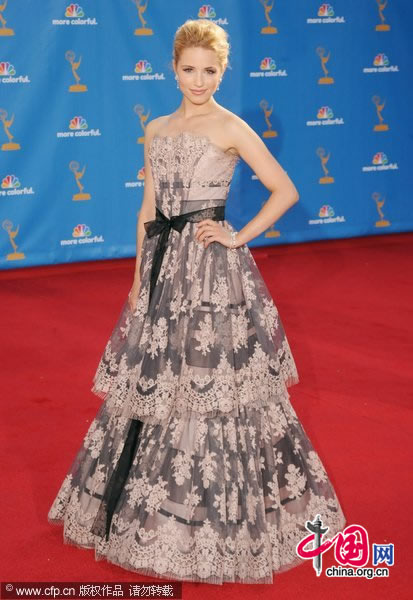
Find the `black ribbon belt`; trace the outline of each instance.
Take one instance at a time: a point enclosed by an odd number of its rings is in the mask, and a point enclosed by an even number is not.
[[[128,434],[119,459],[104,494],[103,500],[106,504],[106,509],[105,536],[107,542],[109,540],[111,525],[114,513],[131,468],[140,440],[140,434],[143,426],[143,422],[137,419],[132,419],[129,428]]]
[[[225,220],[225,206],[208,207],[207,208],[173,216],[169,219],[156,207],[156,219],[144,223],[145,230],[149,238],[155,235],[159,235],[158,241],[155,250],[151,271],[149,301],[150,303],[159,274],[166,249],[170,231],[172,228],[181,233],[184,227],[187,222],[197,222],[209,218],[216,221]]]

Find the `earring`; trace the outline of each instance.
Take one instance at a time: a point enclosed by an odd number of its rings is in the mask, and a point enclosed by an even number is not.
[[[221,84],[222,79],[222,77],[219,81],[219,83],[217,87],[217,92],[220,88],[219,87],[220,82]]]
[[[175,75],[175,79],[177,82],[177,87],[179,90],[179,86],[178,79],[177,75]]]

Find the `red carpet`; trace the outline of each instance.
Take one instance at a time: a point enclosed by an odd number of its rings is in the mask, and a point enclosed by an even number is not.
[[[326,468],[336,490],[349,524],[358,523],[367,529],[371,543],[394,543],[395,563],[388,578],[327,578],[325,568],[336,563],[332,551],[323,555],[323,572],[318,578],[310,561],[275,577],[273,586],[225,584],[221,587],[183,582],[183,598],[239,598],[313,599],[411,599],[411,551],[412,515],[409,506],[412,464],[412,416],[413,234],[397,234],[254,249],[254,256],[278,308],[296,361],[301,382],[290,389],[292,404]],[[101,402],[90,390],[97,363],[131,285],[134,259],[125,259],[1,271],[2,357],[2,425],[3,466],[2,581],[151,581],[103,561],[95,562],[93,551],[62,544],[62,529],[48,524],[46,514]]]

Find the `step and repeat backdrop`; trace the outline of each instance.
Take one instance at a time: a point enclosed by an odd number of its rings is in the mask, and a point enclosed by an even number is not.
[[[172,71],[172,43],[175,30],[188,18],[208,18],[227,29],[231,46],[230,63],[215,100],[243,118],[258,133],[297,186],[301,199],[278,222],[249,243],[250,247],[412,230],[412,90],[413,4],[410,0],[343,0],[325,4],[312,0],[215,0],[211,5],[189,0],[83,0],[75,4],[62,1],[6,0],[0,4],[0,268],[7,269],[36,265],[135,256],[136,222],[144,190],[143,142],[147,121],[175,110],[182,100]],[[270,195],[246,162],[238,162],[227,203],[226,218],[239,229],[257,214]]]

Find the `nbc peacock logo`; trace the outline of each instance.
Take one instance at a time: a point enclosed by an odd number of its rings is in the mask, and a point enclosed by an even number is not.
[[[30,79],[29,79],[28,75],[20,75],[16,76],[16,70],[13,64],[7,61],[0,61],[0,83],[4,84],[8,84],[31,83]]]
[[[204,4],[199,7],[198,13],[198,18],[209,19],[215,23],[219,25],[228,25],[228,18],[224,17],[217,18],[217,15],[214,7],[208,4]]]
[[[328,106],[322,106],[318,109],[317,114],[317,120],[308,120],[306,123],[307,126],[334,125],[343,125],[345,120],[341,117],[334,117],[334,113],[331,107],[327,105]]]
[[[81,129],[83,130],[87,129],[88,126],[86,120],[81,116],[76,116],[70,120],[69,127],[72,130],[77,130]]]
[[[329,4],[328,3],[324,3],[319,7],[318,12],[318,16],[321,17],[333,17],[334,15],[334,11],[333,7]]]
[[[287,73],[286,69],[278,69],[275,61],[272,57],[268,56],[261,59],[259,71],[253,71],[249,73],[249,76],[254,78],[259,77],[286,77]]]
[[[276,64],[274,60],[270,57],[266,57],[261,61],[260,68],[261,70],[266,71],[272,71],[276,69]]]
[[[375,165],[385,165],[389,162],[387,157],[385,153],[381,152],[377,152],[373,157],[372,163]]]
[[[148,81],[161,80],[165,80],[165,76],[163,72],[154,72],[151,64],[148,60],[144,59],[140,59],[135,63],[134,68],[134,72],[129,74],[122,75],[122,81],[134,81],[143,80]]]
[[[381,151],[374,154],[372,158],[371,165],[367,165],[362,167],[362,171],[364,172],[377,171],[398,170],[398,164],[390,162],[387,156],[384,152]]]
[[[214,8],[211,5],[205,4],[200,7],[200,8],[198,12],[198,17],[201,18],[211,18],[211,19],[216,17],[216,13]]]
[[[138,169],[135,180],[127,181],[125,183],[125,188],[129,188],[133,189],[138,188],[142,188],[144,187],[145,177],[145,168],[143,165],[142,167]]]
[[[64,240],[60,240],[60,246],[71,246],[84,244],[103,243],[104,240],[102,235],[98,235],[92,236],[92,231],[88,224],[83,223],[75,225],[72,231],[72,238]]]
[[[82,17],[86,16],[85,15],[82,8],[79,4],[75,3],[72,3],[66,8],[65,13],[65,17],[69,17],[73,18],[78,17],[78,18]]]
[[[309,225],[321,225],[335,223],[340,223],[345,222],[345,216],[335,216],[335,212],[332,206],[328,204],[325,204],[320,207],[318,214],[318,218],[308,220]]]
[[[19,188],[21,184],[20,183],[19,178],[14,175],[7,175],[2,179],[1,186],[2,189],[14,189]]]
[[[306,21],[308,25],[309,24],[331,24],[340,23],[342,24],[346,22],[344,16],[336,16],[334,9],[332,5],[328,3],[323,3],[318,8],[316,17],[308,17]]]
[[[89,226],[85,224],[79,224],[74,227],[72,235],[74,238],[81,237],[89,236],[91,235],[91,231]]]
[[[67,131],[59,131],[55,133],[58,138],[85,137],[89,137],[100,136],[101,134],[100,129],[88,129],[88,124],[86,119],[82,115],[78,115],[73,117],[69,120],[68,129]]]
[[[150,62],[146,60],[141,60],[136,63],[135,68],[135,73],[145,74],[147,73],[151,73],[152,71],[152,67]]]
[[[18,196],[33,195],[34,191],[32,187],[21,186],[21,182],[17,176],[13,174],[8,174],[1,179],[0,192],[0,197],[9,197]]]
[[[94,17],[91,18],[86,16],[82,6],[77,3],[71,3],[66,6],[64,13],[64,18],[58,18],[52,19],[52,25],[67,26],[75,25],[78,26],[86,26],[90,25],[94,26],[98,24],[96,18]]]
[[[383,53],[380,53],[374,57],[373,65],[377,67],[387,66],[391,63],[390,62],[387,56]]]
[[[318,110],[317,117],[319,119],[332,119],[334,115],[332,109],[328,106],[323,106]]]
[[[324,205],[320,208],[319,212],[319,216],[325,218],[334,216],[334,212],[333,208],[329,205]]]
[[[11,63],[2,61],[1,63],[0,61],[0,77],[14,76],[16,73],[14,66]]]
[[[385,53],[379,53],[373,57],[373,66],[363,68],[363,73],[382,73],[395,72],[399,72],[399,68],[398,65],[392,65],[388,57]]]

